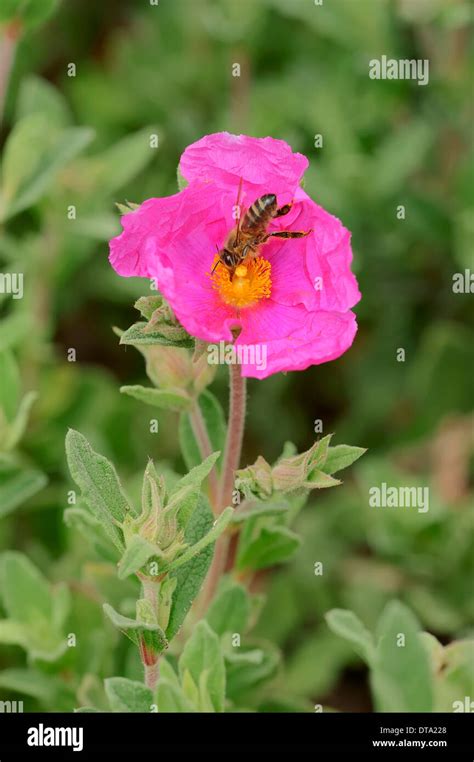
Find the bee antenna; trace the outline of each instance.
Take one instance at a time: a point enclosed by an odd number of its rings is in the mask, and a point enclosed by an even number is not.
[[[211,274],[213,274],[215,270],[220,263],[221,262],[220,257],[216,262],[211,272]],[[219,249],[216,243],[216,250],[219,255]]]

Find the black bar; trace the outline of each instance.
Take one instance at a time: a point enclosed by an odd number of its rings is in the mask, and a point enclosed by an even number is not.
[[[165,748],[183,748],[199,746],[239,747],[303,746],[318,750],[351,752],[358,751],[376,758],[396,757],[398,753],[416,752],[419,759],[454,758],[459,762],[472,761],[472,716],[468,714],[439,713],[435,714],[361,714],[357,713],[267,714],[238,713],[217,715],[207,714],[139,714],[103,713],[99,714],[18,713],[0,715],[0,761],[5,762],[15,761],[20,753],[32,758],[79,758],[93,752],[105,754],[141,750],[158,754]],[[49,746],[48,741],[67,742],[72,745]],[[42,746],[28,745],[28,737],[32,741],[42,741]],[[60,728],[66,729],[63,733],[55,733]]]

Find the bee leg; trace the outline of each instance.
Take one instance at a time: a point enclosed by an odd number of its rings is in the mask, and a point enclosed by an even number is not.
[[[294,204],[290,203],[283,206],[276,210],[274,217],[278,217],[283,216],[289,213],[293,205]]]
[[[293,238],[301,238],[309,235],[313,231],[312,229],[307,231],[280,231],[269,233],[266,239],[273,237],[288,239]]]

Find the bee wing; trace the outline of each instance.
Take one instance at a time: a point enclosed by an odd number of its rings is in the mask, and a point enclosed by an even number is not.
[[[237,196],[236,207],[239,211],[239,215],[238,220],[235,240],[235,244],[239,243],[241,224],[242,219],[245,215],[243,214],[243,210],[241,209],[240,204],[242,189],[243,180],[241,176],[239,184]]]

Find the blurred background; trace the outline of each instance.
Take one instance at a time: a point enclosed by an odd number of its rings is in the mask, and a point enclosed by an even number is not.
[[[132,348],[120,347],[112,326],[124,329],[137,319],[133,301],[149,291],[146,281],[119,278],[108,265],[108,240],[121,231],[115,202],[135,202],[176,192],[176,170],[183,148],[205,134],[223,130],[284,139],[310,159],[304,190],[353,231],[354,268],[364,297],[356,309],[360,329],[351,351],[335,362],[249,384],[249,410],[243,463],[252,463],[259,453],[274,461],[288,439],[304,450],[315,440],[315,420],[323,421],[323,433],[336,432],[334,442],[365,446],[370,450],[346,475],[344,485],[328,494],[314,494],[298,520],[304,542],[294,562],[266,573],[260,583],[269,595],[256,632],[282,650],[285,662],[259,696],[260,707],[276,710],[284,697],[303,710],[319,702],[341,710],[371,711],[366,671],[347,644],[328,630],[323,615],[333,607],[351,608],[372,628],[388,599],[401,598],[443,645],[468,635],[473,622],[472,514],[473,484],[471,294],[453,292],[453,275],[473,266],[468,246],[472,241],[472,77],[469,4],[463,0],[324,0],[322,7],[309,0],[162,0],[157,5],[129,0],[71,0],[53,4],[48,18],[32,19],[18,39],[5,102],[1,141],[4,146],[0,264],[4,272],[24,272],[24,299],[0,294],[0,398],[3,408],[0,433],[0,549],[22,550],[52,582],[66,581],[72,593],[72,629],[88,643],[26,680],[24,647],[1,645],[0,680],[3,695],[23,688],[27,709],[72,709],[99,691],[98,678],[114,674],[134,675],[139,668],[134,651],[102,621],[101,599],[123,597],[125,584],[104,569],[80,535],[66,526],[62,517],[71,485],[64,458],[64,435],[69,426],[79,429],[113,462],[132,492],[148,456],[182,470],[175,414],[160,413],[160,436],[149,433],[150,411],[138,401],[119,395],[120,384],[146,383],[142,357]],[[368,488],[382,483],[431,487],[429,513],[369,509]],[[430,59],[429,86],[401,80],[370,80],[369,60],[382,57]],[[20,411],[22,437],[12,444],[5,433]],[[226,372],[221,368],[214,391],[226,406]],[[159,148],[149,149],[149,133],[158,134]],[[315,578],[313,566],[322,560],[325,575]],[[4,26],[4,42],[17,34]],[[231,76],[234,63],[240,63],[240,77]]]

